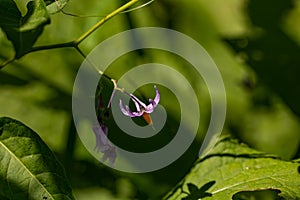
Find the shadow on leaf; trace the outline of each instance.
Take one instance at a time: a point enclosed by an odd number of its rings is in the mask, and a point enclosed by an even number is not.
[[[207,192],[206,191],[213,186],[216,182],[217,181],[211,181],[201,186],[203,187],[198,188],[195,184],[191,183],[189,183],[187,184],[189,192],[187,197],[182,198],[182,200],[197,200],[206,197],[211,197],[212,195],[211,193]]]
[[[12,85],[13,86],[23,86],[28,84],[30,82],[26,80],[25,80],[14,75],[9,74],[5,72],[1,71],[0,74],[0,86]]]

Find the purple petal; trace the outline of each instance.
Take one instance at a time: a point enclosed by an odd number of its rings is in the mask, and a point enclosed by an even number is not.
[[[154,86],[156,93],[154,100],[150,99],[149,98],[149,102],[150,104],[146,106],[146,105],[135,96],[133,94],[125,93],[130,96],[135,105],[137,112],[134,112],[130,110],[129,106],[126,105],[124,109],[124,107],[122,103],[122,100],[120,100],[120,105],[119,103],[120,108],[124,115],[132,117],[135,117],[142,116],[144,112],[148,113],[152,113],[154,110],[154,109],[158,104],[160,100],[160,94],[158,89],[156,85],[154,85]]]
[[[137,101],[133,98],[131,98],[134,103],[137,110],[139,113],[141,111],[139,102]],[[136,96],[135,98],[137,99]],[[144,103],[144,105],[145,105],[145,104]]]
[[[108,159],[108,155],[104,153],[101,159],[101,163],[102,161],[103,163]]]
[[[149,104],[145,110],[146,113],[152,113],[153,112],[155,107],[157,107],[155,106],[157,105]]]
[[[93,126],[93,130],[95,134],[96,138],[96,142],[95,149],[97,152],[102,152],[108,149],[109,147],[109,145],[108,140],[106,134],[107,136],[108,128],[104,125],[103,124],[100,128],[99,124]]]
[[[143,110],[139,112],[132,112],[132,114],[134,117],[138,117],[143,115],[145,111],[146,110]]]
[[[155,106],[155,108],[157,104],[158,104],[160,100],[160,94],[158,89],[156,85],[154,85],[154,87],[156,91],[156,95],[154,99]],[[150,101],[150,103],[151,103],[151,102]]]
[[[136,112],[130,110],[130,109],[126,104],[126,110],[129,114],[130,117],[138,117],[142,115],[143,115],[144,111],[145,110],[140,110]]]
[[[146,108],[146,105],[135,96],[132,94],[130,94],[131,98],[134,102],[137,108],[137,104],[136,104],[137,102],[139,106],[140,105],[145,108]]]
[[[101,161],[104,162],[108,159],[109,160],[109,164],[112,168],[113,166],[117,156],[116,152],[116,148],[112,145],[109,142],[108,137],[107,139],[108,130],[107,126],[97,124],[93,126],[93,130],[96,136],[96,144],[95,148],[97,152],[102,152],[103,154]]]
[[[145,112],[147,113],[151,113],[155,110],[154,109],[158,104],[160,100],[160,94],[157,87],[156,86],[155,84],[154,87],[156,91],[156,95],[154,100],[150,99],[149,98],[149,102],[150,104],[146,107]]]
[[[107,136],[108,132],[108,127],[104,125],[101,125],[101,128],[104,134]]]
[[[117,154],[116,153],[116,148],[112,146],[110,148],[103,152],[104,153],[101,159],[102,162],[105,162],[108,158],[109,160],[109,164],[112,168],[116,159]]]
[[[128,106],[126,104],[125,109],[123,106],[122,101],[120,98],[120,102],[119,104],[120,108],[124,115],[128,116],[133,117],[141,116],[144,112],[144,110],[141,110],[137,112],[132,112]]]
[[[130,116],[127,110],[125,110],[121,99],[120,98],[119,105],[119,106],[123,114],[127,116]]]

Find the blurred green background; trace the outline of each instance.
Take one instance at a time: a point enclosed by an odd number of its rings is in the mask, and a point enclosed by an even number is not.
[[[110,20],[82,43],[80,47],[86,54],[102,41],[112,35],[128,29],[139,27],[156,26],[174,29],[186,34],[199,42],[213,58],[222,75],[226,89],[227,99],[227,114],[224,132],[232,134],[251,146],[260,150],[278,155],[283,159],[288,160],[299,157],[300,131],[299,117],[300,113],[299,71],[300,65],[300,1],[281,0],[275,3],[271,1],[247,0],[208,1],[200,0],[160,0],[133,12],[121,14]],[[71,181],[77,199],[156,199],[162,196],[183,178],[197,158],[200,143],[210,118],[210,101],[207,89],[200,76],[195,76],[192,67],[173,55],[158,51],[147,51],[131,54],[114,62],[106,73],[116,79],[132,67],[147,62],[159,62],[175,68],[188,78],[197,94],[201,111],[201,120],[199,124],[199,137],[183,157],[167,168],[152,173],[140,174],[123,173],[107,168],[89,155],[76,135],[71,112],[71,99],[73,83],[78,69],[84,59],[74,48],[64,48],[31,53],[10,64],[0,71],[0,116],[8,116],[21,121],[37,132],[61,160]],[[74,17],[59,13],[51,16],[51,24],[46,26],[42,35],[37,41],[36,46],[66,42],[77,38],[100,19],[96,17]],[[125,2],[114,0],[92,0],[84,2],[77,0],[70,0],[64,10],[67,12],[82,15],[93,15],[104,16]],[[170,113],[169,130],[176,129],[178,121],[177,103],[167,89],[162,89],[162,103]],[[14,55],[12,46],[4,34],[0,31],[0,62]],[[153,96],[152,87],[145,86],[139,91],[148,96]],[[111,121],[109,126],[112,133],[118,132]],[[110,98],[108,93],[104,98]]]

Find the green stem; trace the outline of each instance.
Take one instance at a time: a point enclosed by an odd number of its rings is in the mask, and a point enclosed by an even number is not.
[[[132,0],[112,12],[106,16],[102,19],[95,25],[89,30],[77,39],[73,41],[64,43],[49,45],[40,46],[34,47],[29,51],[23,55],[30,53],[38,51],[45,50],[60,48],[72,47],[76,49],[82,55],[83,55],[79,48],[78,47],[80,43],[95,31],[102,25],[110,19],[123,11],[127,9],[134,4],[140,0]],[[15,57],[12,58],[7,60],[0,64],[0,70],[7,65],[15,60]]]
[[[27,53],[30,53],[43,50],[47,50],[61,48],[72,47],[76,47],[76,43],[75,45],[74,41],[70,42],[62,43],[50,45],[40,46],[34,47]]]
[[[95,65],[95,64],[90,61],[83,52],[77,45],[75,48],[86,60],[91,66],[93,66],[96,71],[102,76],[110,80],[114,80],[112,78],[105,74],[104,73],[104,72],[98,69]]]
[[[69,128],[67,137],[67,141],[66,146],[64,151],[63,160],[65,166],[67,170],[65,171],[69,174],[66,175],[70,176],[70,173],[67,172],[70,172],[72,169],[72,162],[74,158],[74,152],[76,140],[77,133],[76,135],[76,129],[73,118],[70,115]]]
[[[102,19],[89,30],[76,40],[73,42],[78,45],[91,34],[95,31],[102,25],[110,19],[120,13],[128,8],[140,0],[131,0],[131,1],[125,4],[109,14]]]
[[[11,57],[13,58],[8,59],[2,63],[0,65],[0,70],[10,63],[13,63],[11,62],[15,61],[15,57]]]

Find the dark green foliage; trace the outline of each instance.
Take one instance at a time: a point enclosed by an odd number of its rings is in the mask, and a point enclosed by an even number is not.
[[[63,9],[69,0],[36,0],[30,1],[20,9],[20,0],[0,0],[0,27],[14,47],[16,58],[25,57],[7,68],[13,71],[0,71],[0,86],[2,98],[0,109],[0,114],[12,116],[19,119],[28,119],[30,126],[36,130],[51,148],[63,157],[64,165],[75,190],[84,193],[89,200],[91,187],[99,195],[109,193],[107,199],[122,198],[122,189],[130,189],[119,185],[124,179],[135,184],[125,199],[156,199],[167,191],[174,185],[188,172],[198,155],[199,147],[210,112],[201,113],[201,123],[199,123],[199,137],[185,154],[173,164],[159,171],[142,175],[122,174],[105,167],[89,157],[84,148],[78,144],[75,128],[71,116],[71,87],[77,70],[83,58],[68,48],[23,56],[33,49],[33,45],[42,46],[72,40],[80,35],[96,22],[98,18],[71,17],[60,13],[51,19],[52,25],[43,32],[46,25],[50,23],[49,14],[57,13]],[[248,139],[270,143],[283,154],[297,145],[296,135],[290,136],[288,131],[297,133],[297,128],[293,127],[289,130],[270,131],[270,124],[258,124],[253,118],[244,123],[251,109],[257,119],[265,122],[275,109],[274,94],[279,96],[300,117],[300,97],[299,88],[300,60],[299,47],[284,31],[282,23],[286,13],[294,6],[291,0],[272,1],[249,0],[246,9],[254,28],[250,35],[228,36],[227,40],[237,55],[243,55],[247,63],[254,71],[258,82],[246,78],[243,83],[252,96],[248,97],[237,87],[236,79],[241,80],[237,66],[230,67],[237,64],[228,59],[232,52],[225,50],[218,31],[207,13],[207,8],[204,4],[217,6],[217,2],[183,1],[162,0],[140,11],[119,15],[113,23],[109,23],[79,46],[87,53],[102,40],[120,31],[142,26],[160,26],[178,30],[192,37],[207,49],[220,68],[226,87],[229,102],[241,113],[228,108],[229,123],[236,124],[243,128],[236,129],[224,126],[230,131],[243,132],[248,127],[263,127],[269,135],[261,136],[259,131],[252,131]],[[199,159],[185,179],[165,198],[170,199],[213,199],[221,200],[264,199],[265,195],[275,199],[299,199],[299,180],[300,170],[299,161],[284,161],[275,156],[264,153],[248,147],[231,138],[223,138],[209,154]],[[0,118],[0,199],[73,199],[72,192],[62,168],[53,154],[37,134],[20,122],[7,118]],[[106,108],[112,89],[110,80],[105,79],[106,83],[101,92],[104,103],[97,112],[110,130],[110,138],[115,144],[131,151],[148,152],[161,148],[174,138],[180,120],[179,103],[175,96],[162,87],[162,104],[168,112],[168,120],[161,132],[154,137],[145,139],[133,138],[123,133],[114,122],[110,111]],[[185,75],[197,90],[202,111],[210,108],[203,84],[188,64],[162,52],[142,49],[127,60],[118,59],[106,74],[117,79],[134,66],[143,63],[163,61]],[[94,0],[75,4],[68,10],[81,14],[103,16],[120,5]],[[152,86],[137,89],[136,94],[145,100],[152,95]],[[279,118],[288,126],[292,115],[286,114]],[[267,109],[269,115],[259,119],[259,108]],[[300,157],[300,148],[297,154],[293,152],[285,159]],[[140,125],[146,125],[142,118],[133,120]],[[8,44],[1,46],[2,54],[8,50]],[[63,131],[67,134],[65,142],[60,142]],[[247,100],[251,101],[253,107],[245,109]],[[223,8],[212,11],[216,17]],[[283,135],[277,140],[271,140],[274,135]],[[218,23],[224,23],[227,19],[217,18]],[[194,119],[182,119],[189,123]],[[1,59],[5,59],[6,55],[0,55]],[[50,196],[58,192],[62,195]],[[229,1],[223,4],[233,5]],[[95,96],[99,97],[100,89]],[[95,104],[97,109],[97,98]],[[19,109],[25,107],[29,109]]]
[[[0,120],[0,128],[1,132],[0,137],[0,196],[10,199],[60,199],[73,199],[72,191],[67,179],[63,168],[49,148],[47,146],[36,133],[18,121],[9,118],[3,117]]]
[[[299,89],[300,81],[299,77],[300,71],[300,47],[287,35],[282,26],[285,15],[293,6],[293,1],[289,0],[285,1],[273,1],[269,0],[265,1],[255,0],[250,0],[248,7],[248,12],[253,26],[256,27],[252,36],[248,36],[237,38],[230,38],[228,41],[237,53],[245,53],[247,56],[247,62],[256,73],[259,83],[262,83],[272,89],[272,91],[279,95],[290,108],[300,117],[300,96]]]
[[[41,0],[36,0],[28,2],[26,6],[27,10],[26,15],[22,16],[21,12],[18,8],[14,0],[2,0],[0,6],[0,26],[5,33],[6,33],[7,37],[12,43],[14,47],[16,53],[15,57],[20,58],[30,50],[38,38],[41,34],[43,30],[44,26],[50,22],[46,8],[45,3]]]

